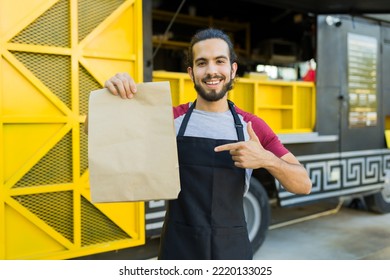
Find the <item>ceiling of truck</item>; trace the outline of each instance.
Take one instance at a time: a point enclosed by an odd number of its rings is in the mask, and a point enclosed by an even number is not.
[[[191,10],[194,15],[224,20],[231,22],[249,22],[251,25],[251,29],[253,40],[258,36],[258,40],[278,36],[289,40],[296,41],[300,40],[303,32],[309,31],[310,27],[315,20],[315,15],[322,14],[348,14],[359,15],[369,17],[375,17],[380,20],[390,22],[390,0],[237,0],[231,3],[218,1],[202,0],[152,0],[153,8],[186,14],[191,14]]]
[[[152,0],[153,8],[158,9],[163,9],[173,11],[178,11],[185,13],[189,11],[189,7],[195,7],[197,15],[212,16],[215,18],[225,18],[242,20],[243,19],[250,21],[254,19],[257,21],[266,20],[277,21],[282,18],[293,14],[300,13],[308,15],[325,14],[350,14],[357,15],[376,14],[376,18],[381,19],[385,21],[389,21],[390,9],[390,0],[238,0],[231,3],[217,1],[203,0]]]
[[[258,4],[277,7],[286,9],[290,9],[303,12],[309,12],[317,14],[324,14],[341,13],[356,14],[377,13],[381,13],[385,14],[390,12],[390,4],[389,0],[319,0],[315,1],[311,0],[271,0],[273,1],[265,0],[243,0],[243,2],[250,2]]]
[[[237,0],[233,2],[202,0],[152,0],[152,9],[161,10],[207,18],[233,23],[249,23],[250,27],[250,47],[251,51],[255,52],[259,50],[264,42],[268,40],[281,40],[295,43],[299,47],[302,54],[300,59],[305,60],[315,55],[315,45],[316,15],[337,14],[348,14],[376,19],[390,23],[390,0]],[[172,25],[169,27],[173,34],[177,34],[181,35],[179,25],[175,21],[172,15]],[[186,35],[193,32],[185,29]],[[238,34],[235,39],[240,38]],[[166,27],[161,25],[161,29]],[[238,44],[242,43],[243,39]]]

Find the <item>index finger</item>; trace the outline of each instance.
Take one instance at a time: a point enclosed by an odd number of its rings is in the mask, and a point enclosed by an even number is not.
[[[231,144],[226,144],[215,147],[214,150],[216,152],[229,151],[237,149],[240,145],[240,143],[229,143]]]

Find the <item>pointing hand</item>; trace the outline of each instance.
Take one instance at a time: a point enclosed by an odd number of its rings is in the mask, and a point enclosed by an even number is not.
[[[262,162],[270,157],[270,152],[266,151],[261,144],[259,140],[252,127],[252,123],[250,121],[247,126],[247,130],[249,135],[249,141],[244,141],[222,145],[215,148],[215,152],[229,151],[236,166],[242,168],[250,168],[254,169],[259,168],[263,166]]]

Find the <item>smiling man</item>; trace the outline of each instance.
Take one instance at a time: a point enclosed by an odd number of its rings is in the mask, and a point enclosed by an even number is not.
[[[209,28],[195,34],[190,45],[188,55],[188,71],[197,92],[197,98],[194,102],[180,105],[174,108],[174,113],[179,161],[181,189],[178,199],[169,201],[161,239],[159,259],[252,259],[253,254],[248,236],[243,208],[243,197],[249,186],[250,177],[253,169],[265,168],[290,192],[298,194],[308,194],[311,189],[311,182],[306,171],[293,154],[284,147],[269,126],[261,118],[237,108],[227,97],[228,91],[232,89],[237,69],[237,58],[230,38],[221,30]],[[105,86],[113,94],[125,98],[132,98],[136,92],[136,82],[126,73],[119,73],[105,82]]]

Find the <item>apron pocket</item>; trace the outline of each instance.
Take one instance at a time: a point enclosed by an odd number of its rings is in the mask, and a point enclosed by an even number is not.
[[[226,227],[216,228],[213,229],[213,237],[212,241],[213,251],[213,259],[248,260],[252,259],[253,257],[252,247],[249,240],[248,233],[246,227],[240,227],[232,227],[224,228]]]
[[[164,231],[162,236],[160,248],[159,259],[174,260],[192,260],[211,259],[211,232],[210,228],[189,226],[171,221],[166,223]]]

